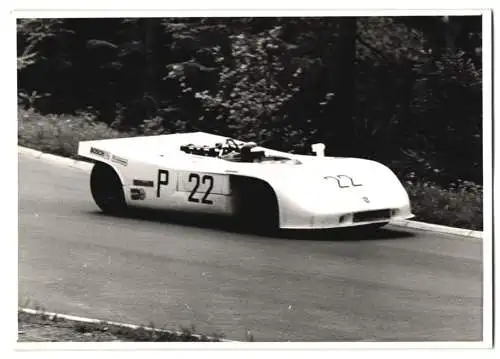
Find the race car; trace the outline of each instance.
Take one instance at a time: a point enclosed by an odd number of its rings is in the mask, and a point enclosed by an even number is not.
[[[121,214],[132,208],[144,208],[164,210],[215,214],[230,217],[265,228],[290,229],[321,229],[360,226],[380,227],[392,220],[412,218],[409,196],[397,177],[389,168],[375,161],[355,158],[324,157],[324,144],[316,144],[312,146],[315,155],[299,155],[265,148],[252,143],[203,132],[190,132],[163,135],[87,141],[79,142],[78,155],[93,160],[95,164],[90,175],[90,191],[97,206],[105,213]]]

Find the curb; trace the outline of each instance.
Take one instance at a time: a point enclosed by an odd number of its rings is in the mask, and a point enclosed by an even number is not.
[[[456,235],[470,238],[481,239],[483,238],[483,231],[477,231],[428,223],[409,220],[396,220],[389,223],[395,226],[408,228],[439,233]],[[68,166],[72,168],[77,168],[87,172],[91,171],[94,164],[54,155],[35,150],[22,146],[18,146],[18,154],[25,156],[33,157],[38,159],[42,158],[56,164]]]
[[[175,331],[155,328],[119,322],[110,321],[94,319],[92,318],[82,317],[46,311],[27,308],[22,308],[22,307],[17,310],[26,314],[41,315],[45,315],[54,318],[61,318],[65,320],[76,322],[84,323],[99,324],[105,324],[123,328],[131,329],[133,330],[142,329],[153,332],[167,334],[180,336],[184,333],[181,331]],[[209,340],[215,340],[215,338],[210,336],[203,336],[199,334],[194,334],[194,333],[190,335],[195,338],[200,339],[203,337]],[[220,338],[222,339],[217,339],[221,342],[240,342],[238,341],[231,340]]]
[[[409,220],[398,220],[392,221],[389,224],[400,227],[410,228],[424,231],[428,231],[438,233],[449,234],[466,237],[468,238],[481,239],[483,238],[483,231],[478,231],[447,226],[429,223]]]
[[[93,166],[93,163],[82,161],[77,160],[65,157],[54,155],[31,149],[26,147],[18,146],[18,154],[22,156],[31,157],[37,159],[43,159],[54,164],[59,165],[67,166],[72,168],[76,168],[88,172],[90,172]]]

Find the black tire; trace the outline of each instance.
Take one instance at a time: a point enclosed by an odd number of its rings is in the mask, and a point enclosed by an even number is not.
[[[390,222],[382,222],[380,223],[376,223],[364,225],[358,227],[354,227],[366,232],[371,232],[376,231],[381,228],[388,224]]]
[[[279,209],[275,193],[269,185],[262,181],[249,178],[238,178],[233,188],[235,192],[237,207],[237,220],[239,224],[246,228],[258,233],[273,234],[279,230]]]
[[[101,163],[96,163],[92,170],[90,178],[90,185],[92,196],[96,204],[104,213],[116,215],[120,215],[124,213],[126,209],[126,204],[121,181],[114,169],[108,165]]]

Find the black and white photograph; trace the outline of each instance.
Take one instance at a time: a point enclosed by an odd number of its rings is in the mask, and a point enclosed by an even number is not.
[[[325,348],[342,344],[347,348],[409,343],[443,347],[486,348],[492,345],[492,223],[491,12],[486,10],[450,11],[264,12],[161,12],[141,13],[57,11],[14,12],[17,59],[17,173],[18,177],[17,292],[17,348],[34,349],[83,348],[91,343],[107,349],[118,345],[184,345],[229,348],[306,343]]]

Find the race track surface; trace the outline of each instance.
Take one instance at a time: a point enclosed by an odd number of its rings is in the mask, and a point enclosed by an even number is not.
[[[89,194],[88,173],[19,155],[19,305],[43,305],[46,310],[68,314],[176,329],[193,326],[202,334],[223,333],[228,339],[245,340],[245,331],[250,330],[256,341],[445,341],[482,340],[482,241],[388,227],[373,234],[331,232],[318,236],[305,232],[268,237],[236,230],[227,225],[202,223],[197,219],[143,218],[122,218],[103,215],[98,210]]]

